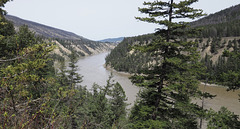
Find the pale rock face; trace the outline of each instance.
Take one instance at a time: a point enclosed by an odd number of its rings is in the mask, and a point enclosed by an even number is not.
[[[80,52],[86,56],[100,53],[104,52],[109,51],[115,48],[116,45],[107,43],[99,43],[99,45],[98,45],[93,48],[89,46],[86,44],[83,46],[87,48],[87,50],[82,48],[82,46],[74,44],[71,45],[71,47],[75,50],[73,51]],[[65,55],[61,52],[62,51],[68,54],[71,54],[71,51],[63,46],[62,44],[57,41],[51,41],[56,44],[57,48],[56,46],[56,49],[52,52],[61,56],[63,56]],[[87,51],[91,52],[91,53],[90,55]],[[60,50],[61,48],[61,51]]]
[[[59,43],[58,41],[52,41],[57,44],[56,45],[58,46],[54,51],[56,51],[55,53],[57,54],[61,54],[61,52],[59,50],[60,47],[63,51],[65,51],[67,54],[71,54],[71,51],[65,48],[65,47]],[[59,52],[57,53],[58,50]],[[59,53],[60,52],[60,53]]]

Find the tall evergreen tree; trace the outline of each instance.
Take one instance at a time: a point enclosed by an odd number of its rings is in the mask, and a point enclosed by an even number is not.
[[[78,68],[77,64],[76,66],[77,60],[77,56],[75,52],[73,50],[70,56],[69,69],[67,72],[68,74],[68,90],[69,92],[67,94],[67,106],[69,106],[68,114],[70,117],[71,126],[70,127],[74,129],[78,127],[76,119],[77,119],[76,113],[77,106],[79,103],[79,99],[76,98],[77,92],[82,92],[76,89],[82,89],[77,87],[82,87],[79,85],[82,81],[82,77],[78,72],[77,74]]]
[[[68,70],[68,75],[69,73],[68,77],[70,82],[69,89],[74,89],[77,85],[78,84],[82,82],[82,77],[78,72],[77,74],[78,68],[78,66],[76,64],[78,60],[77,59],[77,55],[73,50],[70,56],[70,60],[69,65],[70,70]]]
[[[132,110],[130,119],[132,123],[132,128],[197,128],[197,119],[201,113],[200,107],[198,105],[191,103],[191,97],[199,95],[198,85],[199,83],[196,77],[200,70],[199,57],[197,50],[197,43],[190,41],[186,41],[180,40],[188,35],[197,34],[198,30],[189,28],[187,22],[176,20],[179,19],[194,19],[203,16],[202,10],[192,8],[191,5],[199,0],[183,0],[177,1],[173,0],[163,1],[156,0],[152,2],[144,2],[145,8],[139,8],[139,11],[149,15],[149,17],[137,17],[138,20],[161,25],[161,28],[156,29],[156,33],[157,37],[150,44],[143,46],[137,46],[136,49],[146,52],[151,52],[153,57],[156,59],[162,58],[159,60],[155,60],[157,63],[140,74],[132,77],[132,81],[138,85],[143,86],[145,90],[139,94],[139,99]]]

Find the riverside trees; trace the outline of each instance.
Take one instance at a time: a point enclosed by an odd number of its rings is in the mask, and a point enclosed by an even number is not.
[[[125,102],[126,98],[125,94],[120,85],[109,80],[107,86],[103,86],[104,88],[95,85],[94,88],[95,92],[90,92],[84,87],[80,85],[82,78],[77,72],[78,69],[76,64],[77,60],[76,56],[73,51],[70,57],[69,69],[68,71],[63,64],[57,73],[56,69],[53,66],[53,59],[50,55],[55,47],[52,43],[44,42],[48,40],[39,38],[30,31],[26,25],[19,28],[19,31],[15,32],[13,24],[6,20],[4,16],[5,12],[1,9],[8,0],[1,0],[0,3],[0,129],[13,128],[95,128],[104,128],[120,127],[120,122],[124,119],[126,114],[125,110],[126,106]]]
[[[152,42],[145,45],[141,45],[135,46],[135,50],[151,53],[151,56],[154,62],[150,63],[146,69],[132,77],[132,82],[139,86],[143,86],[143,89],[139,94],[138,98],[131,112],[130,118],[131,128],[183,128],[181,129],[190,128],[202,128],[202,123],[198,127],[197,120],[204,118],[209,121],[208,128],[217,128],[221,127],[228,128],[239,128],[238,116],[231,113],[225,108],[223,108],[217,113],[211,110],[207,111],[192,102],[190,98],[199,97],[212,97],[207,93],[201,93],[198,88],[198,81],[196,77],[200,75],[204,75],[204,68],[200,68],[203,66],[199,61],[199,55],[197,51],[197,42],[184,40],[189,36],[193,36],[199,32],[197,28],[190,28],[188,22],[180,21],[186,19],[194,19],[203,16],[202,10],[192,8],[191,5],[199,0],[170,0],[166,1],[162,0],[156,0],[152,2],[144,2],[145,8],[139,8],[139,11],[148,15],[150,17],[137,17],[138,20],[157,24],[162,28],[157,28],[155,33],[156,37]],[[226,78],[234,78],[235,81],[231,84],[238,86],[239,83],[237,74],[227,74]],[[236,87],[229,87],[231,88],[236,89]]]
[[[20,28],[19,32],[15,32],[11,35],[4,36],[1,40],[1,50],[2,48],[0,59],[0,128],[82,128],[103,128],[122,127],[121,122],[124,121],[126,113],[126,103],[125,105],[126,97],[124,91],[118,83],[113,83],[110,78],[106,86],[99,86],[95,84],[93,88],[94,92],[90,92],[84,87],[80,85],[82,78],[77,72],[76,55],[72,51],[68,70],[63,64],[57,73],[52,64],[54,59],[50,58],[51,52],[55,47],[50,43],[46,43],[42,40],[38,39],[28,30],[26,26]]]
[[[158,1],[156,0],[152,2],[144,2],[145,8],[139,8],[139,12],[147,14],[150,17],[137,17],[138,20],[161,25],[156,32],[157,37],[150,44],[134,47],[138,50],[145,52],[152,52],[151,56],[154,57],[156,63],[151,65],[151,66],[140,74],[132,77],[132,81],[136,84],[145,88],[139,95],[139,99],[132,110],[130,119],[132,123],[132,128],[197,128],[197,118],[202,117],[203,110],[198,105],[191,103],[191,97],[201,96],[201,93],[198,89],[199,81],[195,78],[200,71],[199,55],[197,51],[197,43],[190,41],[180,40],[188,35],[193,34],[197,34],[197,30],[188,27],[188,22],[179,21],[183,19],[193,19],[198,18],[204,15],[202,9],[195,9],[190,6],[198,0],[183,0],[177,1],[173,0],[167,1]]]

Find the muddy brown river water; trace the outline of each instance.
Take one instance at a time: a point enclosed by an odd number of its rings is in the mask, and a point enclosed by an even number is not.
[[[112,72],[114,77],[112,78],[116,81],[120,83],[125,91],[126,95],[128,98],[128,103],[131,103],[130,107],[132,106],[136,98],[136,94],[138,93],[139,89],[139,88],[133,85],[129,79],[129,75],[127,74],[117,72],[113,70],[107,69],[104,66],[105,62],[105,58],[108,53],[106,52],[107,53],[103,53],[91,56],[84,57],[80,59],[79,60],[77,64],[78,64],[79,68],[79,73],[84,76],[83,79],[82,85],[87,86],[88,89],[91,89],[92,85],[96,83],[100,85],[106,85],[106,81],[111,73]],[[236,114],[240,115],[240,103],[238,99],[240,98],[237,94],[240,94],[240,90],[235,91],[235,92],[231,91],[227,92],[226,88],[222,87],[212,86],[207,86],[205,91],[218,96],[213,99],[209,99],[205,100],[204,107],[207,108],[211,108],[215,110],[219,110],[221,106],[224,106],[228,108],[228,109]],[[200,89],[203,90],[205,86],[201,85],[200,84]],[[201,102],[200,100],[196,100],[194,101],[200,104]]]
[[[239,102],[240,97],[237,95],[240,94],[240,90],[232,91],[227,91],[227,89],[226,87],[212,86],[206,86],[205,89],[205,91],[209,93],[217,96],[212,99],[205,99],[204,106],[204,108],[210,109],[211,108],[216,111],[218,111],[222,106],[226,107],[231,111],[238,115],[240,115],[240,100]],[[204,90],[204,86],[203,84],[199,86],[200,90],[202,91]],[[198,103],[200,103],[199,100]]]

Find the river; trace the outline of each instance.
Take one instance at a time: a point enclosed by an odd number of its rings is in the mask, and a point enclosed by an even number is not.
[[[106,57],[108,53],[106,52],[107,53],[103,53],[95,55],[84,57],[80,58],[77,64],[79,67],[79,72],[83,77],[83,81],[80,85],[87,86],[88,89],[91,89],[92,85],[95,83],[101,86],[107,85],[106,84],[106,82],[111,74],[112,72],[113,76],[113,80],[120,83],[125,92],[126,95],[128,99],[127,102],[127,103],[131,105],[128,107],[131,107],[136,99],[136,94],[138,93],[139,89],[139,88],[132,84],[130,80],[127,78],[131,77],[127,74],[121,73],[119,73],[113,70],[108,70],[104,67],[105,61],[105,57]]]
[[[129,79],[129,75],[123,73],[119,73],[113,70],[109,70],[105,68],[104,67],[105,62],[105,58],[108,53],[102,53],[100,54],[94,55],[80,58],[77,64],[79,67],[79,72],[83,77],[84,75],[82,85],[87,86],[88,89],[91,89],[92,85],[96,83],[102,86],[106,85],[106,81],[111,73],[112,72],[114,77],[112,78],[116,81],[119,82],[125,91],[126,95],[128,99],[127,103],[132,104],[129,106],[132,106],[136,98],[136,94],[138,93],[139,89],[139,88],[133,85]],[[218,96],[213,99],[207,99],[204,104],[205,108],[211,108],[215,110],[219,110],[221,106],[225,106],[226,107],[231,111],[238,115],[240,115],[240,105],[239,98],[238,94],[240,94],[240,90],[235,91],[235,92],[231,91],[227,92],[226,88],[222,87],[212,86],[207,86],[205,91]],[[203,85],[201,85],[199,89],[203,90]],[[201,104],[200,100],[196,100],[198,101],[193,101]]]

